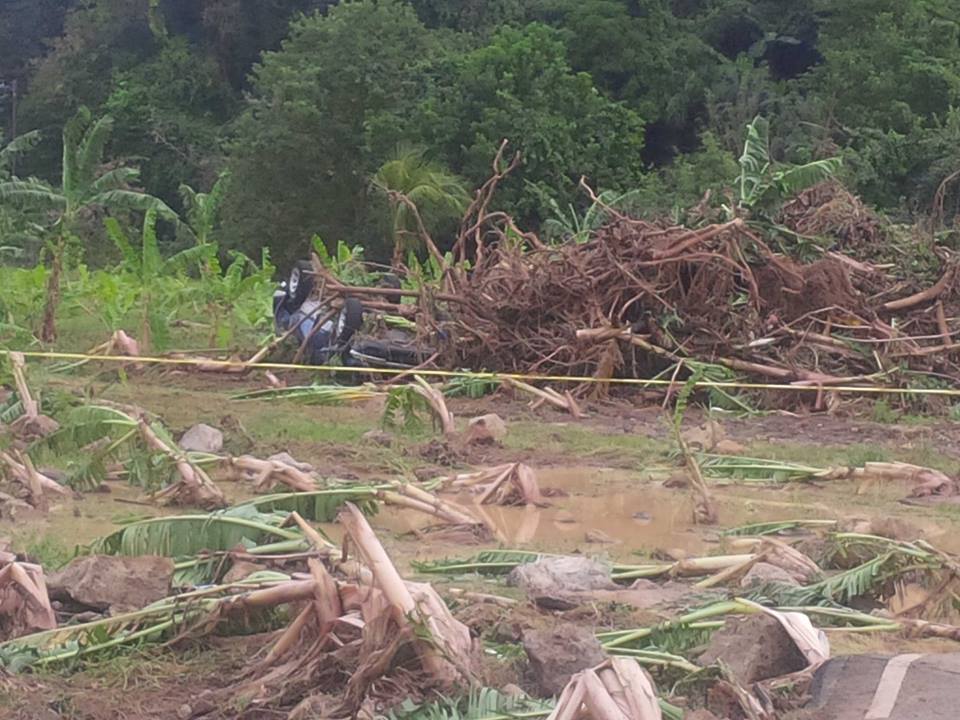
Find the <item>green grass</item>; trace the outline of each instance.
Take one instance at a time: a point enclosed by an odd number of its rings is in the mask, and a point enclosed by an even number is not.
[[[46,572],[56,571],[66,565],[74,556],[74,549],[56,537],[48,534],[42,535],[35,533],[23,533],[13,535],[13,547],[22,548],[24,553],[33,561],[41,565]]]
[[[640,435],[607,431],[603,429],[576,424],[553,424],[523,420],[511,422],[505,444],[508,448],[519,450],[532,450],[614,461],[619,460],[631,465],[648,466],[664,462],[672,446],[665,440],[659,440]]]

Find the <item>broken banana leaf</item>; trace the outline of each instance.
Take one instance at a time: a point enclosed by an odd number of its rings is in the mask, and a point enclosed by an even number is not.
[[[853,567],[827,577],[815,583],[795,587],[781,584],[766,584],[753,593],[779,605],[847,605],[863,597],[879,598],[890,583],[908,574],[916,580],[922,579],[931,586],[942,582],[945,576],[948,583],[956,579],[958,567],[952,558],[921,541],[911,543],[898,541],[882,537],[852,533],[839,533],[831,537],[836,546],[835,557],[869,558]]]
[[[224,608],[250,608],[270,606],[305,599],[313,595],[313,581],[298,582],[281,573],[265,571],[250,576],[240,583],[210,588],[196,592],[164,599],[141,610],[76,625],[70,625],[25,636],[0,644],[0,666],[16,673],[34,665],[48,665],[143,641],[158,641],[171,637],[175,631],[196,625]],[[246,587],[243,593],[234,592],[238,585]]]
[[[268,541],[299,540],[303,537],[301,531],[280,527],[286,519],[286,514],[271,514],[261,513],[250,507],[239,506],[229,510],[205,514],[168,516],[137,521],[93,542],[89,551],[94,554],[123,555],[157,555],[169,557],[193,556],[203,551],[227,551],[239,546],[256,546]]]
[[[276,494],[257,497],[236,507],[249,507],[265,513],[280,512],[296,512],[302,517],[310,521],[327,523],[335,521],[337,514],[346,502],[352,502],[366,515],[375,515],[379,510],[377,495],[380,490],[394,487],[389,485],[383,486],[348,486],[314,491]]]
[[[333,385],[311,385],[282,388],[273,388],[242,393],[232,395],[229,399],[238,401],[249,400],[262,400],[279,399],[292,400],[308,404],[325,405],[338,405],[350,402],[359,402],[374,399],[386,394],[370,385],[357,387]]]
[[[823,528],[835,528],[839,522],[835,520],[817,520],[800,519],[791,520],[764,522],[748,524],[728,529],[722,532],[722,535],[737,537],[761,537],[767,535],[775,535],[792,531]]]
[[[519,550],[493,550],[481,552],[469,558],[419,562],[412,562],[413,568],[420,573],[454,575],[474,573],[486,575],[506,575],[518,565],[535,562],[542,558],[563,556]],[[611,580],[623,583],[642,578],[660,577],[670,575],[692,576],[709,574],[753,559],[753,554],[723,556],[711,556],[700,558],[688,558],[674,562],[661,562],[645,564],[630,564],[616,563],[611,566]]]

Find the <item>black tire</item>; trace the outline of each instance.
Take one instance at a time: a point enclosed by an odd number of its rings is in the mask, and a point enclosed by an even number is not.
[[[397,290],[402,289],[401,279],[392,273],[385,273],[381,278],[379,283],[380,287]],[[386,294],[382,297],[388,302],[399,305],[401,302],[401,297],[393,294]]]
[[[291,270],[288,280],[287,289],[289,297],[288,306],[294,309],[299,308],[303,303],[311,294],[315,285],[315,279],[312,264],[308,261],[298,261]]]
[[[335,340],[336,344],[342,347],[347,345],[358,330],[362,327],[364,313],[362,303],[356,298],[347,296],[344,300],[344,305],[337,318],[335,333]]]

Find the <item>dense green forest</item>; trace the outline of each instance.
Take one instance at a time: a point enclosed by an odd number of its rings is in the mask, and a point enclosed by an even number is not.
[[[696,203],[708,189],[719,192],[734,178],[745,124],[760,113],[770,121],[772,154],[780,161],[801,162],[841,154],[843,181],[869,203],[898,220],[929,212],[938,186],[960,167],[960,6],[956,0],[800,0],[787,4],[774,0],[333,0],[6,0],[0,7],[0,124],[9,141],[15,112],[17,135],[39,131],[5,160],[0,172],[66,190],[61,131],[86,107],[90,122],[107,117],[99,168],[123,191],[141,191],[184,218],[192,198],[215,189],[204,230],[224,249],[239,249],[256,258],[265,246],[283,263],[305,251],[312,236],[361,244],[375,257],[388,257],[402,208],[392,207],[389,190],[425,189],[422,212],[441,237],[462,209],[461,197],[483,182],[502,138],[522,153],[522,166],[504,184],[496,200],[523,228],[546,232],[555,216],[589,203],[577,186],[582,175],[598,189],[630,193],[639,211],[655,214]],[[110,247],[99,210],[73,213],[71,235],[86,238],[88,263],[104,256],[89,249]],[[42,219],[19,216],[0,208],[1,245],[38,250],[29,238]],[[185,246],[189,233],[161,225],[161,242]],[[957,212],[960,192],[949,188],[944,200],[948,217]]]

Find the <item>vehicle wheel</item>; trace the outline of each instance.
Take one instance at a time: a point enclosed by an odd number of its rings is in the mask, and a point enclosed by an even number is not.
[[[287,290],[290,299],[289,303],[291,307],[298,308],[309,297],[313,290],[315,283],[312,264],[308,261],[298,261],[294,266],[289,275]]]
[[[349,343],[353,336],[362,325],[364,312],[362,304],[357,298],[349,297],[344,298],[344,305],[339,314],[336,327],[336,343],[342,347]]]
[[[380,287],[397,290],[402,289],[402,284],[400,278],[391,273],[386,273],[381,278],[379,283]],[[399,305],[401,303],[401,299],[399,296],[391,294],[387,294],[382,297],[388,302]]]

